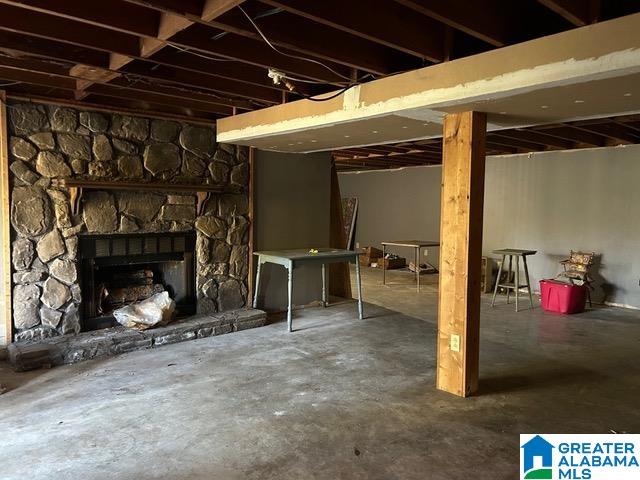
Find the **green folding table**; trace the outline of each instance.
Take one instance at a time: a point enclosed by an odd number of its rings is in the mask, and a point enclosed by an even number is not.
[[[345,262],[355,263],[358,300],[357,304],[359,320],[363,318],[363,312],[359,258],[360,252],[340,249],[318,249],[318,253],[312,253],[307,249],[294,249],[292,250],[268,251],[253,252],[258,258],[253,305],[256,309],[259,292],[261,271],[262,264],[269,263],[280,265],[287,269],[288,275],[288,302],[287,317],[288,331],[292,333],[292,297],[294,274],[294,270],[303,265],[321,265],[322,275],[322,305],[327,307],[326,264]]]

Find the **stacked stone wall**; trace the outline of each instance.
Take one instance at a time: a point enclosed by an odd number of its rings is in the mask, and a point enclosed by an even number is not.
[[[248,236],[248,152],[246,148],[216,143],[214,128],[164,120],[80,110],[61,106],[15,103],[9,105],[12,245],[13,315],[15,340],[27,340],[80,332],[81,291],[78,276],[78,236],[87,234],[170,232],[196,230],[196,279],[198,312],[203,313],[231,310],[246,305],[247,290]],[[112,182],[142,182],[163,186],[156,191],[136,191],[107,188],[103,190],[85,190],[78,214],[72,215],[68,189],[53,186],[52,179],[97,179]],[[201,215],[196,214],[196,195],[170,191],[170,184],[212,184],[228,186],[233,193],[212,195]]]

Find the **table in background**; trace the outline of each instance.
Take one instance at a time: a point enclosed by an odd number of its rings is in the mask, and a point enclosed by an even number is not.
[[[513,249],[499,249],[492,252],[503,257],[499,268],[493,295],[491,306],[494,306],[497,293],[499,287],[507,289],[507,303],[509,303],[509,298],[510,290],[514,290],[516,298],[515,304],[517,313],[518,309],[518,292],[520,288],[526,286],[528,290],[530,300],[531,308],[533,308],[533,303],[526,257],[538,253],[533,250]],[[520,285],[519,272],[519,260],[521,256],[523,260],[524,270],[527,284]],[[509,267],[505,284],[500,282],[500,278],[504,265],[507,256],[509,256]],[[515,256],[515,277],[514,282],[510,282],[513,260]]]
[[[292,333],[292,305],[293,273],[294,269],[302,265],[322,265],[322,306],[327,307],[326,264],[345,262],[355,263],[358,298],[358,318],[363,319],[360,267],[358,258],[361,253],[353,251],[338,249],[318,249],[318,253],[310,253],[308,249],[294,249],[292,250],[270,251],[253,252],[258,258],[253,304],[253,308],[257,308],[257,302],[259,291],[261,267],[263,263],[270,263],[280,265],[286,268],[288,272],[288,300],[287,317],[288,331]]]
[[[392,246],[409,247],[415,249],[415,259],[416,277],[417,291],[420,291],[420,252],[422,248],[432,247],[441,245],[439,241],[404,240],[402,241],[389,241],[381,242],[383,247],[383,260],[386,254],[386,246]],[[386,269],[383,261],[383,285],[386,285]],[[437,268],[425,260],[425,263],[434,270],[434,274],[438,272]]]

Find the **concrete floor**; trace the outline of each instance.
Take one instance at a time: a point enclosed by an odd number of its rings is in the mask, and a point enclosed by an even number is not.
[[[547,314],[537,309],[516,314],[511,306],[488,307],[489,297],[483,300],[481,359],[481,394],[465,400],[434,390],[435,340],[435,286],[426,287],[420,295],[410,286],[411,276],[395,275],[405,286],[380,287],[377,271],[365,270],[364,299],[419,313],[422,319],[366,304],[366,319],[358,322],[354,303],[298,311],[293,322],[297,331],[288,335],[282,322],[256,329],[47,370],[17,374],[0,365],[0,381],[11,389],[0,397],[1,479],[261,479],[517,479],[520,433],[542,432],[593,433],[640,430],[640,364],[636,361],[640,342],[640,312],[608,308],[568,317]]]

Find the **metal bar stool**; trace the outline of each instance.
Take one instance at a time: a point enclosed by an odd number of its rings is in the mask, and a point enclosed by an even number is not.
[[[491,306],[494,307],[498,288],[505,288],[507,292],[507,304],[509,304],[509,300],[511,289],[515,294],[515,299],[516,313],[518,310],[519,288],[527,287],[530,300],[531,308],[533,308],[533,302],[529,276],[526,258],[529,255],[533,255],[538,252],[533,250],[511,249],[499,249],[492,252],[503,257],[499,268],[493,295]],[[500,283],[501,274],[507,257],[509,257],[509,266],[505,283]],[[526,280],[526,284],[520,284],[520,258],[522,258]],[[511,282],[511,277],[513,262],[515,257],[515,277],[514,282]]]

